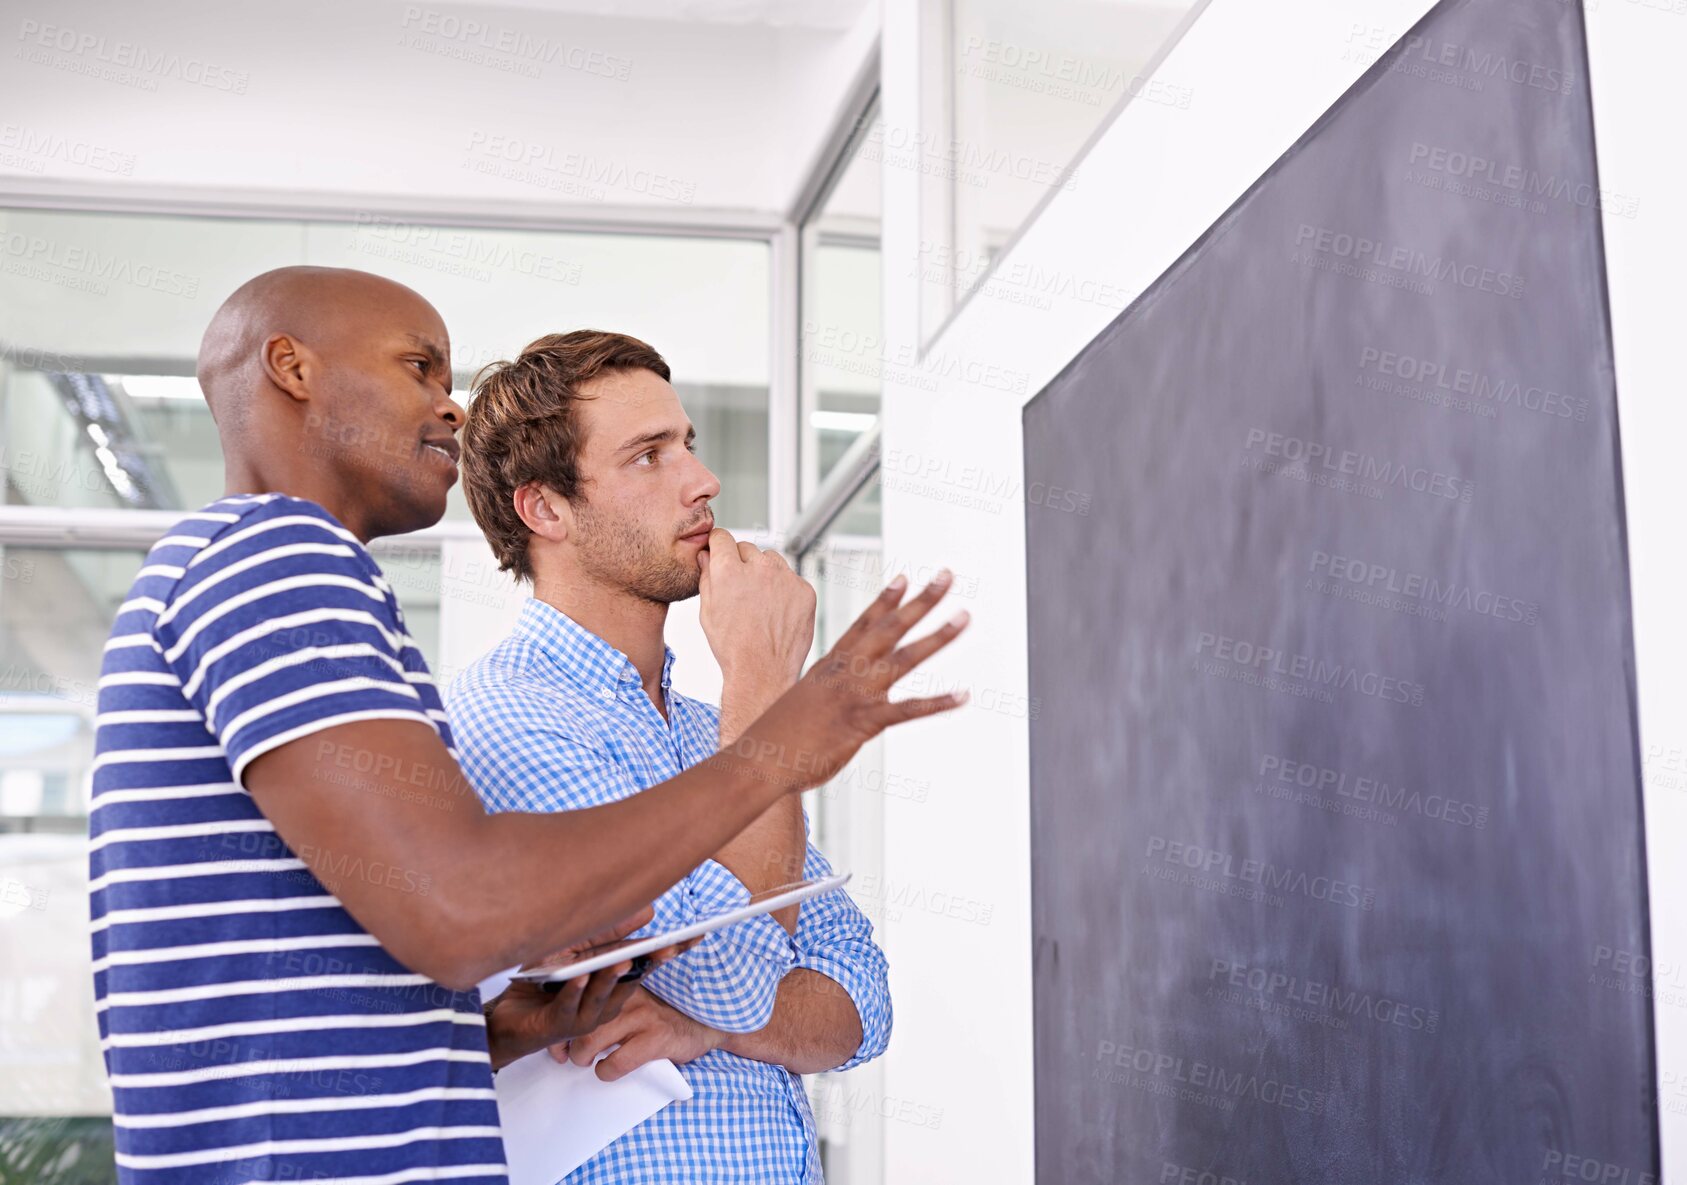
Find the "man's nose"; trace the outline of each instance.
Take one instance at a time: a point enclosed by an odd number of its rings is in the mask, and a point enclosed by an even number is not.
[[[698,460],[697,465],[700,472],[693,487],[691,500],[695,501],[700,498],[704,500],[711,500],[719,496],[721,489],[720,481],[708,467]]]
[[[450,425],[454,433],[460,430],[465,422],[466,412],[462,405],[447,394],[436,406],[436,413]]]

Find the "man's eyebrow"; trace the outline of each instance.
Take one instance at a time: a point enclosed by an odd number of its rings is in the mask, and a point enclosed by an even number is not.
[[[406,334],[407,339],[417,348],[428,355],[431,364],[442,368],[448,365],[446,354],[442,347],[433,340],[414,333]]]
[[[628,440],[616,449],[616,454],[647,445],[670,442],[678,437],[677,429],[668,428],[642,434]],[[696,431],[694,426],[688,425],[684,440],[689,444],[695,439]]]

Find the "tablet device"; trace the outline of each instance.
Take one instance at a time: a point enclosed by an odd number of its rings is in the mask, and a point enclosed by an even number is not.
[[[700,917],[681,927],[658,934],[625,939],[589,949],[568,962],[541,965],[517,971],[511,978],[542,983],[560,983],[623,961],[633,960],[635,971],[641,971],[642,956],[693,938],[713,932],[755,916],[768,913],[842,887],[850,878],[850,874],[844,873],[792,883],[755,894],[743,904]]]

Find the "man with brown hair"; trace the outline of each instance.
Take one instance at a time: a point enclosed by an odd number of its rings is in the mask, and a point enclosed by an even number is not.
[[[648,344],[621,334],[581,331],[541,338],[479,378],[464,430],[464,491],[502,566],[534,586],[514,634],[457,678],[447,700],[465,771],[494,810],[567,811],[629,800],[735,742],[747,724],[797,682],[814,633],[815,594],[777,552],[740,542],[714,524],[710,505],[721,485],[693,451],[694,431],[669,380],[669,366]],[[596,1072],[610,1081],[657,1057],[679,1062],[695,1096],[664,1109],[569,1175],[569,1185],[631,1180],[686,1183],[820,1180],[814,1122],[799,1074],[855,1065],[881,1053],[888,1040],[891,1016],[886,967],[866,919],[841,890],[714,934],[698,948],[650,974],[619,1015],[556,1053],[584,1065],[615,1045]],[[674,925],[796,878],[830,873],[826,859],[808,844],[800,801],[782,799],[655,902],[655,927]],[[701,624],[724,674],[721,707],[688,698],[670,687],[674,652],[662,640],[669,604],[700,595]]]
[[[902,604],[900,587],[889,588],[843,639],[724,752],[629,801],[568,815],[487,814],[460,774],[440,698],[367,542],[436,523],[455,480],[462,409],[451,397],[449,340],[437,311],[408,287],[345,269],[281,268],[245,283],[218,310],[205,334],[197,370],[223,444],[226,496],[185,517],[154,545],[117,613],[102,665],[90,812],[90,895],[94,988],[113,1100],[118,1179],[128,1185],[297,1179],[505,1181],[492,1067],[586,1028],[603,1013],[613,973],[550,1004],[539,989],[515,989],[484,1009],[473,985],[500,969],[545,956],[635,912],[745,827],[821,778],[887,726],[956,706],[954,697],[888,703],[889,686],[955,636],[945,629],[902,646],[901,639],[943,595],[939,585]]]

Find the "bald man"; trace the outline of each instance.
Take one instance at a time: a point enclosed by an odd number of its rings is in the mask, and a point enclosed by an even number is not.
[[[198,372],[225,450],[226,496],[184,519],[153,547],[115,621],[102,668],[90,826],[94,973],[101,1034],[114,1096],[118,1179],[137,1184],[292,1180],[502,1182],[506,1177],[490,1075],[508,1060],[586,1031],[619,1006],[625,962],[555,995],[517,987],[484,1007],[473,986],[491,974],[647,918],[646,905],[787,796],[820,783],[886,727],[958,707],[964,694],[890,702],[889,687],[960,633],[957,622],[902,643],[946,592],[947,574],[903,603],[904,582],[894,581],[828,654],[721,752],[648,791],[610,805],[566,814],[486,814],[458,769],[440,698],[367,542],[436,523],[455,479],[462,408],[452,400],[448,337],[437,311],[409,288],[357,271],[286,267],[242,285],[212,318]],[[719,611],[761,618],[773,599],[804,595],[770,567],[762,585]],[[708,545],[737,548],[723,530]]]

